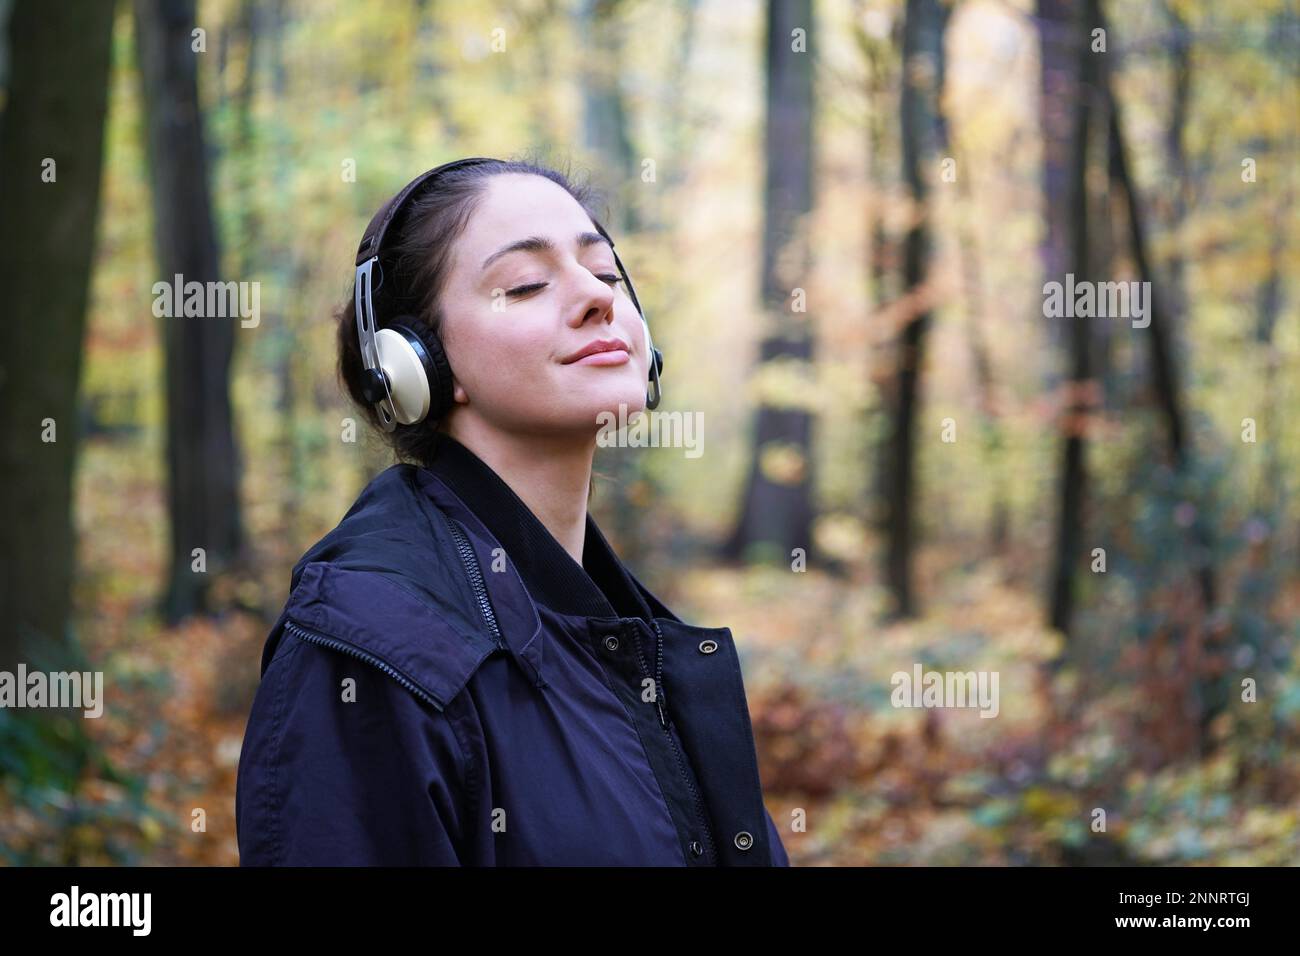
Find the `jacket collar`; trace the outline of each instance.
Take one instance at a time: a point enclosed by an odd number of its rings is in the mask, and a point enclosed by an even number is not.
[[[595,618],[638,617],[650,621],[657,612],[669,617],[667,610],[630,574],[616,555],[589,512],[587,516],[582,565],[578,564],[512,489],[490,466],[459,441],[443,432],[433,459],[425,470],[442,481],[460,499],[498,543],[517,570],[532,598],[557,614]],[[501,575],[484,575],[490,583]]]

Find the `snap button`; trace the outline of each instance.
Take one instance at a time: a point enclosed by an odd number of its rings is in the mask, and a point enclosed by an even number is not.
[[[734,843],[737,848],[741,850],[747,850],[751,848],[753,844],[753,836],[747,831],[741,831],[734,837]]]
[[[692,855],[699,858],[703,853],[702,845],[697,841],[691,841],[689,848]]]
[[[617,650],[619,646],[619,640],[617,636],[613,635],[607,635],[604,641],[606,647],[610,652]]]
[[[717,642],[711,639],[706,639],[699,644],[699,650],[705,654],[712,654],[717,650],[718,646]]]

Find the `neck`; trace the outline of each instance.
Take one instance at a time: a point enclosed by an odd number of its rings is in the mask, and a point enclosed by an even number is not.
[[[506,483],[578,564],[582,565],[589,491],[596,436],[575,440],[571,437],[504,432],[476,419],[453,415],[444,430],[476,455]]]

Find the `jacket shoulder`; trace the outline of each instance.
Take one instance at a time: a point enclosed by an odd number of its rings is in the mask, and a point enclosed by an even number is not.
[[[338,525],[305,553],[293,570],[290,596],[264,647],[261,666],[264,674],[286,638],[314,643],[368,662],[438,709],[445,707],[498,645],[486,627],[444,513],[415,485],[414,466],[394,465],[369,483]]]
[[[362,660],[388,675],[410,692],[441,710],[462,690],[484,660],[499,649],[494,641],[475,630],[458,627],[456,608],[438,608],[384,573],[339,568],[326,562],[308,564],[266,643],[262,659],[263,674],[286,640],[306,642]]]
[[[462,713],[430,709],[379,671],[342,654],[287,636],[258,689],[241,750],[236,787],[236,831],[241,865],[459,865],[464,836],[468,829],[479,757],[473,723]]]

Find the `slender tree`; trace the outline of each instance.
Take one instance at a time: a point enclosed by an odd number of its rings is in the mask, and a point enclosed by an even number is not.
[[[239,467],[229,391],[229,376],[237,317],[207,316],[185,317],[179,308],[172,317],[162,317],[166,372],[168,506],[171,530],[169,576],[162,607],[169,622],[207,608],[207,580],[235,560],[242,544],[238,486]],[[194,0],[136,0],[134,8],[139,66],[146,115],[147,151],[153,186],[154,236],[160,280],[205,283],[219,280],[219,250],[208,180],[208,164],[197,84],[197,59]],[[196,550],[202,548],[203,572],[198,571]]]
[[[811,260],[806,221],[813,207],[813,10],[811,0],[770,0],[767,9],[766,70],[767,78],[766,101],[764,224],[761,281],[762,305],[772,327],[761,343],[757,376],[761,384],[775,380],[786,366],[807,378],[813,357],[813,336],[806,312],[797,306],[796,290],[807,275]],[[759,551],[786,562],[796,548],[812,556],[813,500],[812,413],[798,395],[777,395],[761,388],[750,465],[738,520],[722,551],[729,560],[743,559]]]
[[[901,173],[913,209],[903,248],[903,286],[910,310],[899,337],[896,374],[893,385],[892,420],[885,455],[887,501],[885,578],[894,601],[894,614],[911,617],[917,610],[912,568],[915,545],[915,455],[918,412],[921,398],[921,372],[931,311],[925,284],[931,267],[932,245],[928,185],[937,168],[937,144],[947,138],[938,101],[944,78],[944,40],[949,8],[939,0],[908,0],[903,30],[903,51],[900,113]]]
[[[896,267],[897,244],[887,228],[888,209],[895,178],[890,173],[896,137],[890,136],[898,78],[898,52],[901,47],[901,19],[891,19],[889,35],[877,35],[868,29],[870,13],[866,7],[867,0],[854,0],[852,33],[864,68],[864,96],[867,112],[865,130],[869,191],[865,222],[870,321],[878,321],[896,293],[891,284],[901,278]],[[866,494],[865,518],[884,535],[888,513],[886,493],[890,474],[888,448],[879,442],[868,442],[863,469],[869,476]],[[892,387],[894,369],[885,335],[873,336],[874,346],[868,358],[867,377],[879,395],[881,420],[891,423],[895,414],[896,390]]]
[[[1068,323],[1067,376],[1062,429],[1062,456],[1049,607],[1050,625],[1069,636],[1075,603],[1075,576],[1083,549],[1087,481],[1086,456],[1087,423],[1091,410],[1090,388],[1092,369],[1090,321],[1083,317],[1061,320]],[[1040,4],[1058,25],[1064,25],[1068,41],[1055,47],[1078,62],[1072,107],[1073,123],[1068,142],[1067,219],[1066,271],[1082,279],[1089,278],[1089,222],[1088,175],[1091,137],[1096,135],[1095,111],[1101,80],[1101,55],[1090,48],[1087,26],[1097,23],[1097,0],[1089,0],[1077,13],[1053,1]],[[1062,132],[1056,124],[1044,127],[1045,154],[1061,155],[1061,144],[1052,138]],[[1064,275],[1051,275],[1054,281],[1064,281]]]
[[[1183,286],[1184,262],[1177,252],[1171,259],[1167,283],[1154,273],[1144,209],[1133,178],[1121,106],[1114,94],[1108,73],[1103,84],[1109,111],[1110,160],[1109,175],[1116,192],[1123,199],[1124,223],[1128,244],[1140,281],[1148,283],[1150,320],[1147,332],[1147,352],[1157,404],[1164,422],[1169,457],[1176,471],[1189,471],[1193,463],[1193,448],[1186,424],[1175,332],[1176,316],[1186,312],[1186,294]],[[1174,224],[1181,220],[1187,186],[1186,160],[1181,143],[1189,80],[1188,54],[1175,47],[1176,63],[1184,64],[1175,73],[1174,111],[1166,137],[1167,151],[1175,172]],[[1202,600],[1208,612],[1215,606],[1217,593],[1216,575],[1211,563],[1209,533],[1202,521],[1192,528],[1196,576]]]

